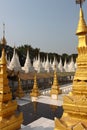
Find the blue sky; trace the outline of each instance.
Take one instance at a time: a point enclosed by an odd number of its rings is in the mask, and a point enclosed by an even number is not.
[[[40,48],[41,51],[48,52],[54,52],[59,54],[66,53],[70,54],[74,53],[78,53],[77,52],[76,48],[78,44],[78,40],[76,34],[75,36],[76,28],[78,23],[79,13],[79,5],[77,5],[75,4],[75,0],[0,0],[0,37],[2,37],[2,28],[3,22],[5,23],[6,33],[6,37],[8,44],[8,45],[12,46],[16,45],[17,46],[25,44],[29,44],[30,45],[34,48]],[[87,21],[87,1],[84,2],[83,7],[86,23]]]

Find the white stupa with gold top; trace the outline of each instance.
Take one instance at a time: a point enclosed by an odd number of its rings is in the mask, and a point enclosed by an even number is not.
[[[54,74],[54,78],[53,83],[50,94],[51,94],[51,98],[54,99],[58,99],[59,89],[58,78],[56,69],[56,65],[55,67]]]
[[[34,83],[32,91],[30,94],[31,98],[32,101],[36,101],[37,100],[39,95],[40,95],[39,89],[37,83],[37,78],[35,73],[34,79]]]
[[[5,55],[5,51],[4,47],[5,49],[6,40],[4,35],[3,34],[2,45],[2,54],[0,60],[0,130],[17,130],[21,128],[21,125],[23,121],[23,118],[22,113],[18,113],[16,112],[17,108],[17,102],[14,100],[12,100],[12,94],[10,90],[10,88],[8,84],[7,74],[6,70],[7,71],[6,59]]]
[[[72,88],[72,92],[68,94],[70,95],[64,96],[63,105],[64,112],[62,118],[60,120],[56,118],[55,119],[55,126],[54,130],[87,130],[87,27],[85,22],[83,13],[82,6],[81,7],[82,2],[83,1],[79,0],[78,3],[80,3],[80,12],[79,21],[77,29],[76,34],[78,37],[78,56],[76,60],[77,66],[76,72],[74,78]]]

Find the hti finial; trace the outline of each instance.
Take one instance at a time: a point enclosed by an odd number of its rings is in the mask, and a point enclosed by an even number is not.
[[[80,8],[82,8],[82,3],[86,1],[84,0],[76,0],[76,4],[80,4]]]
[[[3,46],[4,44],[3,48],[5,46],[7,42],[6,43],[5,34],[5,24],[3,22],[3,37],[1,43]]]
[[[5,23],[3,23],[3,35],[5,38]]]

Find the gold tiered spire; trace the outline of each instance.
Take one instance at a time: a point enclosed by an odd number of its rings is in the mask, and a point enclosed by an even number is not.
[[[24,96],[24,93],[22,88],[20,79],[19,74],[18,72],[18,86],[16,94],[16,96],[20,98]]]
[[[7,68],[5,56],[5,48],[4,50],[5,44],[5,40],[3,40],[2,45],[3,49],[2,50],[2,55],[0,61],[0,130],[16,130],[20,129],[22,121],[23,121],[22,113],[18,114],[17,115],[15,111],[17,110],[17,102],[14,100],[12,100],[12,94],[10,90],[10,88],[8,84],[7,74],[6,70],[7,72]]]
[[[86,41],[87,43],[86,39],[87,41],[85,33],[86,35],[87,32],[87,28],[86,23],[84,19],[84,16],[82,8],[80,8],[79,20],[77,29],[76,34],[77,36],[78,34],[78,41],[79,39],[78,47],[86,47],[86,43],[87,45]]]
[[[86,83],[87,79],[87,70],[86,72],[87,66],[87,27],[85,21],[85,19],[84,22],[85,23],[83,27],[83,22],[79,22],[80,24],[78,26],[82,27],[80,28],[78,28],[77,32],[79,33],[76,33],[78,37],[78,49],[77,47],[78,51],[78,57],[76,63],[77,61],[77,66],[78,66],[74,77],[73,86],[72,93],[76,94],[80,94],[82,95],[86,94],[87,96],[87,90],[86,92],[87,86],[87,81]],[[83,12],[81,7],[80,10],[80,16],[79,21],[81,20],[81,16],[82,18],[83,19],[85,18],[83,17],[82,16],[83,16]]]
[[[53,86],[59,86],[58,85],[58,78],[56,68],[55,66],[54,75]],[[57,88],[58,88],[59,87],[57,87]]]
[[[56,68],[56,67],[55,65],[54,76],[53,85],[52,86],[51,91],[50,95],[51,93],[51,98],[54,99],[58,99],[59,90],[58,79]]]
[[[84,33],[87,33],[87,28],[86,23],[84,19],[84,16],[82,8],[80,8],[79,19],[79,20],[76,32],[77,35],[80,35]]]
[[[31,97],[37,99],[37,98],[40,94],[37,83],[37,78],[35,73],[34,79],[34,83],[32,91],[30,94]]]
[[[78,27],[77,31],[76,35],[77,34],[79,40],[78,49],[78,56],[76,60],[77,65],[77,69],[74,77],[72,89],[72,94],[71,92],[68,96],[64,96],[64,100],[63,106],[64,112],[62,117],[59,121],[56,117],[55,120],[55,126],[54,130],[87,130],[87,40],[86,42],[87,34],[87,28],[86,24],[84,24],[85,22],[82,9],[80,5],[80,15]]]

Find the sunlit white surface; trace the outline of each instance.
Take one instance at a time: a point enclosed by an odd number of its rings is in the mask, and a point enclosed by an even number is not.
[[[21,128],[22,126],[21,130],[53,130],[54,126],[54,121],[43,117],[42,117],[37,120],[31,123],[26,126],[23,126],[22,124]]]

